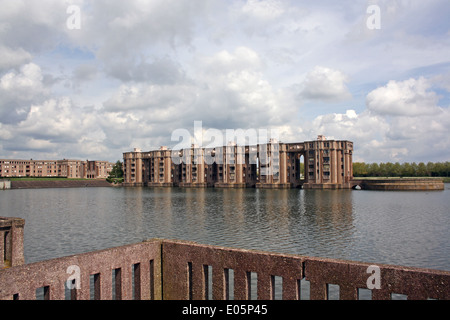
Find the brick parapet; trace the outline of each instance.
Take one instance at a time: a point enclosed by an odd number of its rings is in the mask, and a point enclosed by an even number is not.
[[[70,266],[79,266],[79,288],[72,291],[71,297],[83,300],[93,298],[109,300],[115,295],[118,299],[158,299],[173,300],[196,299],[226,299],[232,296],[236,299],[274,299],[276,291],[285,299],[304,299],[301,282],[309,283],[309,298],[313,300],[328,299],[330,284],[339,285],[339,299],[359,299],[359,289],[371,289],[373,299],[390,299],[393,293],[406,295],[408,299],[450,299],[450,272],[437,270],[380,264],[283,254],[205,245],[183,241],[154,239],[145,242],[12,267],[7,269],[0,270],[0,299],[36,299],[36,289],[43,288],[44,298],[59,300],[68,297],[63,285],[75,272],[68,272]],[[374,266],[379,269],[380,288],[368,288],[368,281],[371,274],[368,270]],[[276,278],[282,279],[282,287],[277,287]],[[120,270],[118,277],[114,270]]]

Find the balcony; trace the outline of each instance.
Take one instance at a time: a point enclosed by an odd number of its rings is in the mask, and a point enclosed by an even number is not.
[[[329,299],[331,290],[342,300],[358,300],[362,291],[368,291],[373,300],[387,300],[396,294],[404,295],[409,299],[450,299],[450,272],[444,271],[330,259],[212,246],[182,241],[154,239],[134,244],[28,264],[24,264],[0,270],[0,299],[34,300],[38,291],[44,300],[88,300],[92,299],[107,300],[117,299],[126,300],[134,299],[139,300],[155,299],[172,300],[204,300],[208,299],[223,300],[232,298],[236,300],[258,299],[269,300],[278,296],[286,300],[306,299],[319,300]],[[379,288],[368,288],[374,267],[379,269]],[[67,281],[70,285],[70,289],[65,288]]]

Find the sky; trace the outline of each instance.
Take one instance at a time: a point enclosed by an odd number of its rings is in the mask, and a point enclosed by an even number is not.
[[[0,158],[17,159],[80,159],[117,161],[122,159],[123,153],[138,148],[147,151],[163,146],[174,147],[179,141],[172,138],[173,131],[181,128],[193,132],[194,122],[201,121],[202,129],[235,130],[277,130],[280,142],[312,141],[322,134],[329,139],[354,141],[353,161],[376,162],[441,162],[450,160],[450,4],[449,0],[344,0],[340,1],[236,0],[0,0]]]

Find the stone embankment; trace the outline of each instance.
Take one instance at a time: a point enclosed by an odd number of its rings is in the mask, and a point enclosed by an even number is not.
[[[437,179],[429,178],[391,178],[387,179],[353,179],[353,185],[355,186],[359,185],[363,190],[378,190],[401,191],[425,191],[440,190],[444,190],[444,184],[443,179],[435,178]]]
[[[53,181],[45,180],[47,181],[31,180],[27,181],[11,181],[11,189],[23,189],[46,188],[66,188],[89,187],[110,187],[113,185],[104,180],[57,180]]]

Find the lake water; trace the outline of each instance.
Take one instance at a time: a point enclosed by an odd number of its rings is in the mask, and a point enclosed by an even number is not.
[[[286,190],[238,189],[142,188],[79,188],[57,189],[28,189],[0,191],[0,216],[20,217],[25,219],[25,259],[27,263],[138,242],[150,238],[159,238],[188,240],[206,244],[314,256],[450,270],[450,185],[446,184],[445,191],[419,192],[405,192],[340,190],[312,190],[292,189]]]

